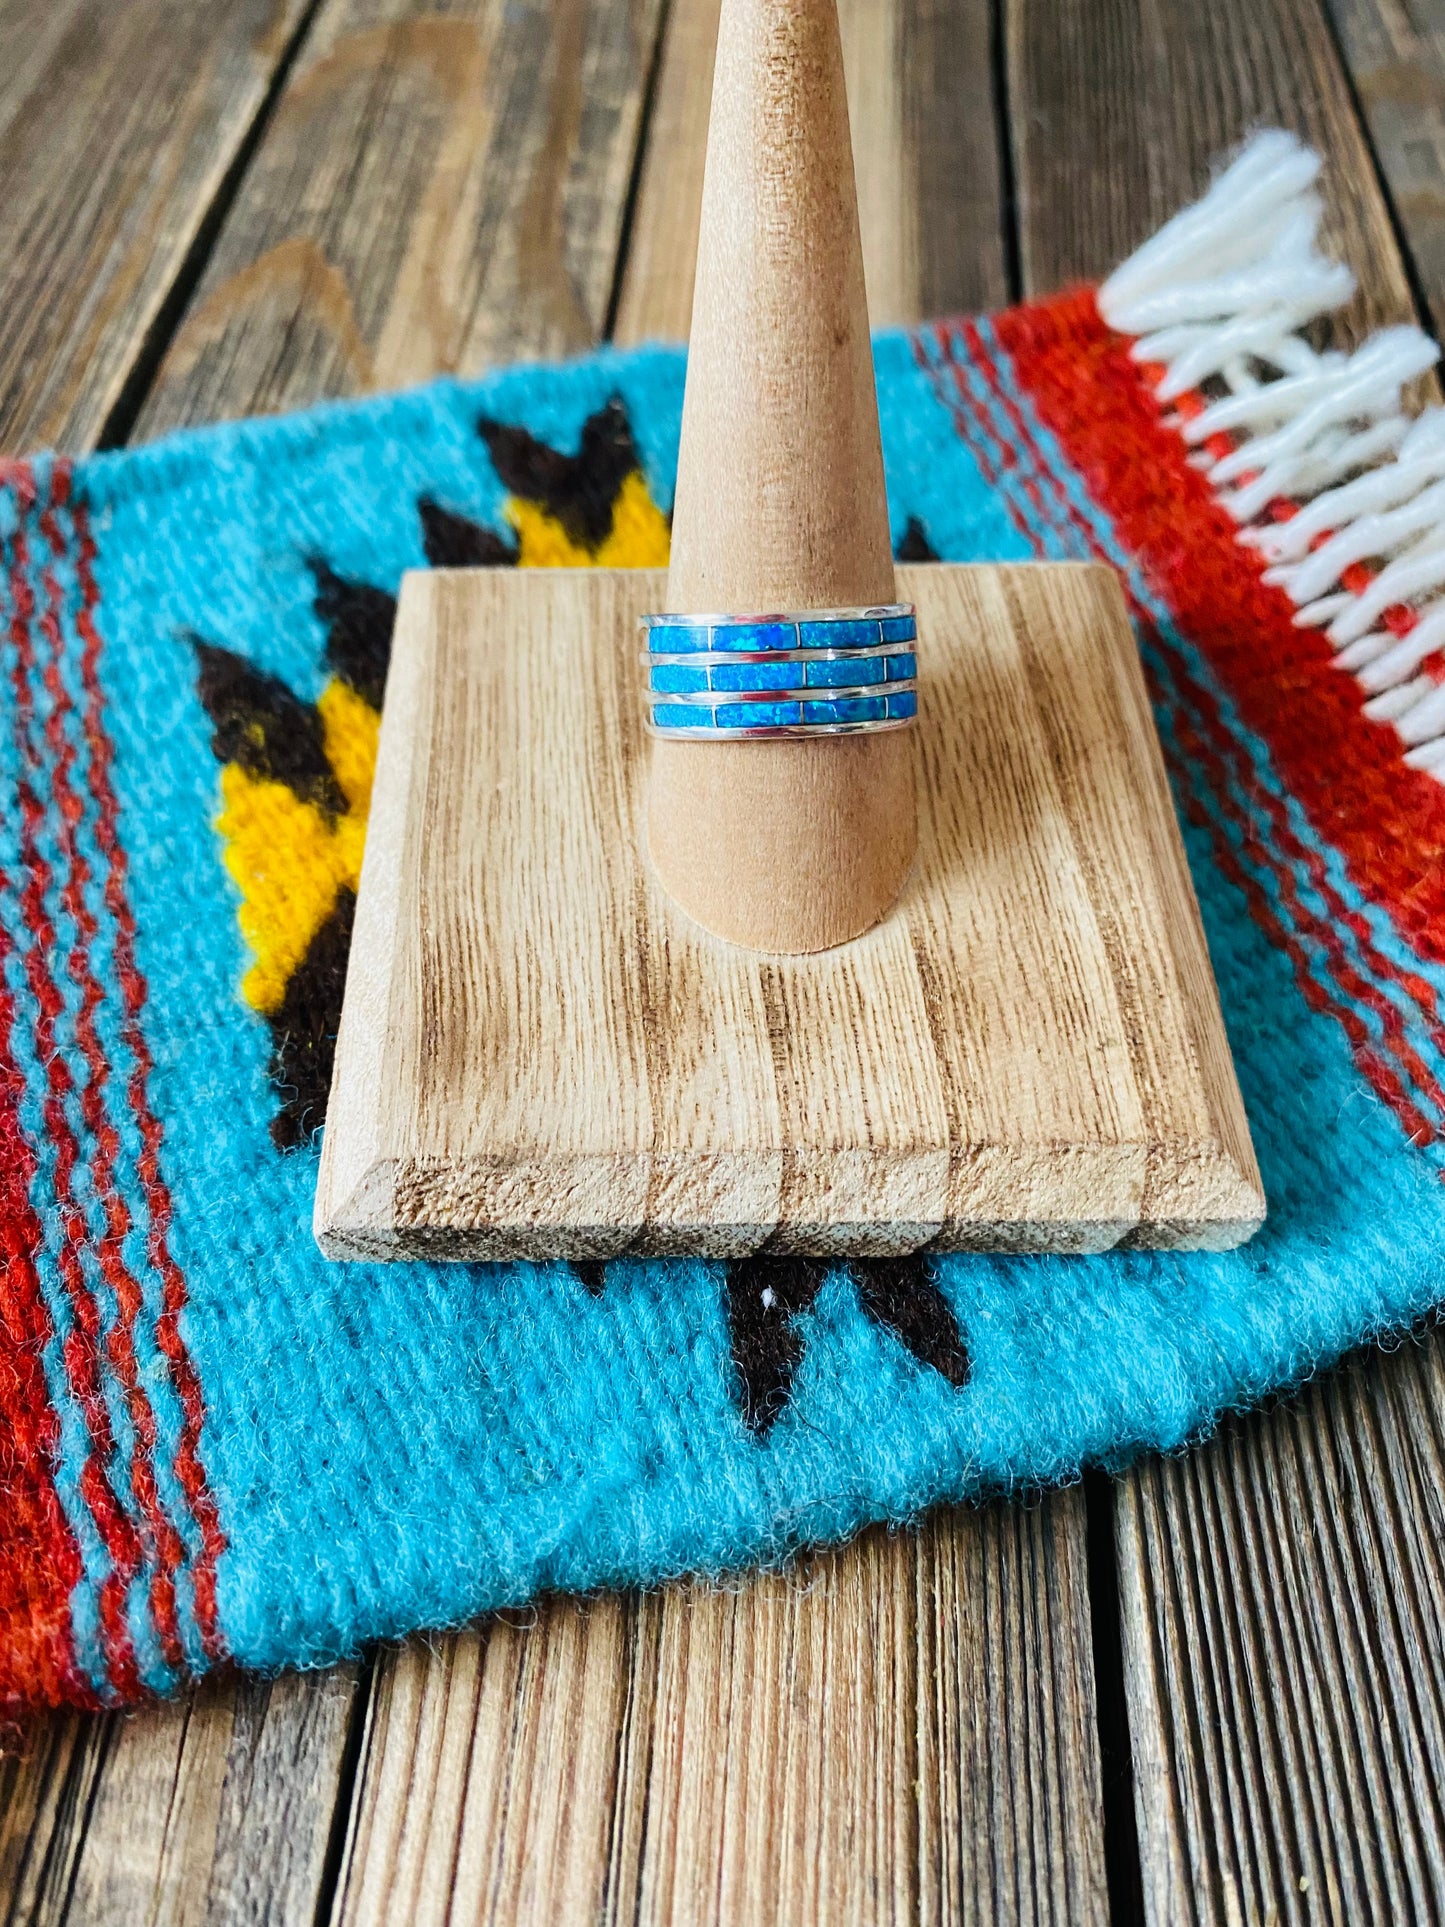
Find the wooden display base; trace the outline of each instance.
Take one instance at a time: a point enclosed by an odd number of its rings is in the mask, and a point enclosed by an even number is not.
[[[899,568],[899,594],[919,605],[918,860],[895,909],[871,933],[821,955],[773,958],[721,943],[690,923],[660,889],[639,846],[647,747],[640,714],[637,617],[663,605],[664,575],[638,571],[439,572],[407,576],[402,592],[314,1221],[323,1250],[334,1257],[602,1257],[625,1252],[898,1254],[919,1248],[1095,1251],[1115,1245],[1228,1248],[1258,1228],[1265,1206],[1131,631],[1116,579],[1102,567],[917,565]]]

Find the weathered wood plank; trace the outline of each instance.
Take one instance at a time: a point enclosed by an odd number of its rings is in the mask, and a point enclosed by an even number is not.
[[[93,444],[115,406],[307,8],[306,0],[237,0],[220,9],[197,7],[188,0],[52,0],[44,6],[6,0],[0,6],[0,404],[0,451],[14,454],[39,444],[79,451]]]
[[[144,437],[185,422],[275,409],[400,385],[444,372],[471,372],[516,355],[558,354],[585,348],[603,331],[661,0],[456,0],[442,9],[424,0],[326,0],[137,424]]]
[[[43,1894],[67,1877],[75,1853],[65,1845],[82,1834],[89,1797],[110,1736],[106,1719],[59,1713],[4,1734],[0,1760],[0,1919],[6,1927],[19,1927],[34,1920]]]
[[[858,187],[871,317],[875,326],[904,325],[928,317],[1001,305],[1009,298],[1001,169],[1001,131],[993,97],[991,9],[972,0],[913,0],[881,7],[875,0],[840,0],[839,13],[858,161]]]
[[[1243,1421],[1186,1459],[1147,1465],[1118,1484],[1117,1521],[1126,1677],[1147,1916],[1153,1927],[1248,1920],[1436,1919],[1445,1843],[1440,1821],[1442,1356],[1439,1339],[1326,1381],[1289,1410]],[[1361,276],[1361,294],[1338,328],[1341,339],[1412,314],[1409,284],[1329,28],[1313,0],[1226,0],[1202,10],[1183,0],[1008,0],[1010,93],[1024,279],[1030,294],[1106,270],[1203,185],[1211,157],[1263,121],[1293,126],[1325,151],[1333,244]]]
[[[689,333],[704,171],[706,132],[710,105],[720,0],[669,0],[651,111],[645,132],[632,217],[620,271],[612,337],[623,346],[647,339],[684,340]]]
[[[913,1534],[869,1533],[851,1547],[732,1589],[672,1588],[636,1599],[546,1603],[529,1626],[498,1620],[449,1641],[440,1659],[413,1642],[386,1665],[367,1727],[362,1782],[338,1897],[340,1927],[391,1921],[509,1923],[558,1920],[682,1927],[701,1922],[1093,1922],[1108,1918],[1096,1833],[1099,1792],[1088,1717],[1092,1699],[1080,1494],[1072,1492],[1043,1512],[1001,1508],[940,1516]]]
[[[1411,314],[1411,296],[1366,140],[1319,0],[1229,0],[1203,7],[1182,0],[1006,0],[1010,116],[1024,292],[1042,295],[1075,280],[1102,277],[1208,182],[1211,163],[1260,124],[1279,124],[1297,131],[1330,157],[1325,244],[1350,263],[1362,288],[1345,326],[1354,332]]]
[[[1325,0],[1359,101],[1420,290],[1430,309],[1437,335],[1445,328],[1445,9],[1438,0]]]
[[[1282,1410],[1231,1425],[1207,1451],[1148,1465],[1121,1486],[1118,1532],[1123,1582],[1126,1665],[1148,1915],[1152,1923],[1258,1920],[1431,1922],[1445,1916],[1445,1440],[1445,1344],[1440,1334],[1355,1361]]]
[[[989,10],[968,0],[839,0],[870,315],[876,327],[959,310],[999,305],[1007,298],[998,129],[991,88]],[[685,338],[689,326],[718,0],[674,0],[669,13],[614,327],[619,342]]]
[[[0,1773],[5,1818],[0,1823],[0,1918],[10,1927],[114,1927],[114,1922],[145,1921],[153,1927],[226,1927],[259,1921],[310,1923],[320,1901],[358,1676],[352,1666],[322,1676],[293,1676],[270,1682],[218,1675],[178,1702],[95,1719],[60,1718],[38,1723]]]

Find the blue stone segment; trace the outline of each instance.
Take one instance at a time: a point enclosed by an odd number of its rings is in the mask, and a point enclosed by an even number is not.
[[[807,686],[847,687],[867,685],[883,681],[885,657],[862,657],[809,663],[805,665]]]
[[[666,654],[708,651],[710,631],[707,626],[673,625],[654,626],[649,632],[649,648],[653,653]]]
[[[799,685],[801,664],[787,662],[741,662],[737,664],[716,665],[710,670],[711,688],[716,691],[739,692],[794,689]]]
[[[803,622],[798,625],[798,646],[806,648],[840,649],[845,648],[868,648],[877,646],[880,641],[880,623],[876,620],[837,620],[837,621]]]
[[[787,650],[797,646],[796,628],[791,623],[718,625],[711,630],[713,651],[742,651]]]
[[[719,729],[764,728],[795,726],[800,720],[800,704],[796,702],[751,704],[719,704],[714,712]]]
[[[887,705],[883,697],[829,700],[802,704],[805,723],[854,723],[882,721],[886,719]]]
[[[650,667],[650,686],[653,692],[660,694],[681,694],[700,693],[708,690],[708,671],[702,667],[693,668],[685,665],[660,664]]]
[[[657,729],[741,734],[802,727],[862,726],[908,720],[917,713],[913,690],[889,690],[916,677],[916,623],[912,616],[857,615],[799,619],[689,618],[650,630],[650,687]],[[681,697],[708,698],[683,704]]]

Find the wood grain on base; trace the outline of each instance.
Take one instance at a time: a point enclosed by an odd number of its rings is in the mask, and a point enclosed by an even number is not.
[[[635,622],[663,587],[656,572],[439,572],[408,577],[403,587],[316,1210],[322,1247],[335,1256],[605,1256],[623,1250],[885,1252],[932,1247],[1093,1250],[1117,1244],[1227,1246],[1250,1234],[1263,1216],[1260,1186],[1118,582],[1109,571],[1079,564],[901,569],[901,592],[919,604],[922,693],[919,860],[894,913],[860,940],[811,958],[761,957],[710,939],[672,906],[638,856],[643,746]]]

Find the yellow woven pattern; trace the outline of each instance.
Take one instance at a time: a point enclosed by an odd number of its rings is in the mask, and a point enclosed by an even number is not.
[[[611,528],[605,540],[594,550],[574,543],[560,522],[538,503],[511,499],[505,512],[519,539],[519,566],[538,567],[663,567],[668,563],[669,533],[667,521],[651,498],[642,474],[635,470],[624,479],[615,502]]]
[[[339,892],[358,888],[380,725],[380,714],[344,681],[333,677],[317,700],[325,756],[347,808],[337,816],[280,781],[257,776],[231,761],[221,769],[222,809],[215,823],[223,842],[226,866],[242,896],[237,918],[253,959],[242,981],[242,993],[250,1007],[269,1017],[282,1006],[292,976],[337,903]],[[619,487],[608,537],[594,549],[575,544],[559,519],[536,502],[511,498],[505,512],[518,537],[521,567],[657,567],[668,563],[669,529],[640,472],[633,470]]]

